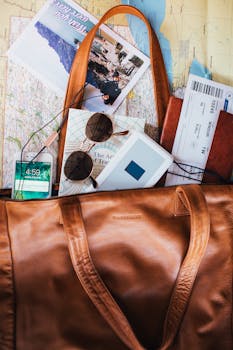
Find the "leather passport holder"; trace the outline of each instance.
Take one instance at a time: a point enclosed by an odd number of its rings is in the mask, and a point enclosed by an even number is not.
[[[233,114],[228,113],[224,111],[221,111],[219,117],[214,137],[206,166],[206,170],[213,172],[218,174],[220,176],[210,175],[208,171],[204,175],[203,179],[203,183],[222,183],[221,177],[227,182],[229,182],[231,178],[233,166],[233,159],[232,155],[233,149]],[[161,136],[160,143],[165,149],[171,153],[173,145],[181,111],[183,100],[172,96],[169,101],[169,102],[164,122],[164,124]]]

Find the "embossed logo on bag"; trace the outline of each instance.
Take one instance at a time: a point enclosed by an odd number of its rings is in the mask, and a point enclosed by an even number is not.
[[[138,220],[142,218],[142,215],[139,213],[130,213],[128,214],[116,214],[112,215],[112,218],[115,220]]]

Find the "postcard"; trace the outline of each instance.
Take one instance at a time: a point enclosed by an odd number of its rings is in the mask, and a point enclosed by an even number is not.
[[[64,97],[71,67],[76,51],[86,35],[97,22],[97,19],[85,10],[75,3],[69,0],[49,0],[42,8],[20,36],[9,49],[8,54],[9,58],[26,68],[45,84],[51,88],[60,96]],[[138,80],[146,70],[150,64],[150,59],[105,25],[102,25],[97,34],[92,47],[90,54],[86,81],[87,83],[83,105],[83,108],[92,111],[101,111],[110,113],[114,112]]]

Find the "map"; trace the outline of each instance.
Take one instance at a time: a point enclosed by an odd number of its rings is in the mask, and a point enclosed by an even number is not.
[[[78,4],[98,18],[108,9],[121,3],[133,5],[140,9],[148,17],[157,33],[162,49],[172,92],[178,96],[182,96],[191,65],[195,61],[195,68],[192,72],[206,77],[211,73],[213,79],[224,84],[233,85],[233,4],[232,0],[199,0],[195,1],[183,0],[163,0],[159,1],[149,0],[75,0]],[[29,72],[7,60],[7,51],[10,45],[44,4],[45,0],[0,0],[1,8],[0,18],[1,22],[0,35],[0,164],[0,187],[11,187],[12,161],[13,154],[23,145],[34,130],[57,114],[62,109],[63,101],[54,92],[33,77]],[[156,123],[150,70],[148,70],[130,93],[117,112],[123,115],[130,115],[147,118],[148,129]],[[140,21],[133,17],[117,16],[109,23],[119,34],[131,41],[136,43],[139,49],[148,54],[147,34],[144,24]],[[44,136],[40,133],[34,138],[29,150],[37,146],[38,140],[42,142]],[[56,120],[55,124],[48,126],[53,129],[60,120]],[[132,37],[129,33],[127,22],[131,31]],[[50,129],[44,131],[46,137]],[[155,132],[153,126],[151,133]]]
[[[205,78],[205,73],[209,71],[212,73],[212,79],[225,84],[233,85],[233,41],[232,37],[233,23],[233,4],[232,0],[199,0],[195,1],[185,0],[162,0],[158,1],[148,0],[141,1],[137,0],[122,0],[123,3],[135,6],[141,10],[147,17],[151,23],[158,36],[163,53],[169,79],[172,91],[175,91],[186,84],[191,63],[195,59],[199,64],[197,69]],[[148,53],[148,45],[147,36],[144,24],[134,17],[129,17],[129,24],[134,37],[139,47],[144,53]]]

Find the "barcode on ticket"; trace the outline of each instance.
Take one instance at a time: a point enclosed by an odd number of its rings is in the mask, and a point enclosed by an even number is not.
[[[220,100],[223,96],[223,89],[209,85],[210,84],[207,84],[193,80],[191,83],[191,89],[194,91],[208,95],[212,96],[216,98],[220,98]]]

